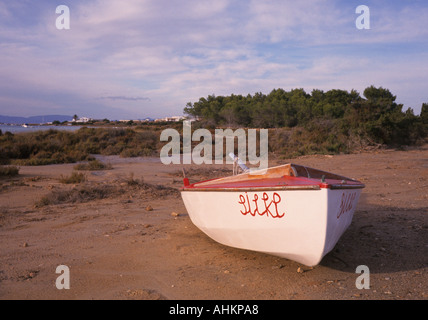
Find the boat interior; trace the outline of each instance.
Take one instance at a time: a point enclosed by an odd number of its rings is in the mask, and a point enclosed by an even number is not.
[[[262,170],[244,172],[240,174],[199,182],[192,185],[192,187],[200,188],[221,187],[241,187],[253,185],[267,186],[268,185],[300,185],[315,185],[319,186],[327,183],[336,185],[340,184],[343,188],[344,184],[356,186],[356,184],[363,186],[359,181],[324,171],[290,163]]]

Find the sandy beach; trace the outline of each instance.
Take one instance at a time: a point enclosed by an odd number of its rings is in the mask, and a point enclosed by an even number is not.
[[[85,171],[86,181],[79,184],[63,184],[59,179],[72,173],[74,164],[21,167],[19,177],[0,179],[0,299],[142,299],[147,300],[170,299],[249,299],[265,300],[312,299],[428,299],[428,146],[404,151],[384,150],[350,155],[320,156],[305,156],[291,161],[297,163],[355,178],[366,184],[352,223],[334,249],[315,268],[309,268],[292,261],[264,254],[227,247],[213,241],[195,227],[189,218],[178,191],[182,181],[180,165],[164,165],[157,159],[144,158],[126,159],[107,157],[102,160],[112,164],[112,170]],[[103,199],[40,205],[40,200],[56,192],[85,187],[112,188],[111,194]],[[191,182],[233,173],[231,165],[202,166],[188,165],[186,169]],[[370,271],[370,289],[356,289],[356,267],[366,265]],[[55,272],[58,265],[68,266],[70,271],[70,289],[58,290],[55,284],[59,275]],[[272,166],[290,161],[273,159],[268,163]]]

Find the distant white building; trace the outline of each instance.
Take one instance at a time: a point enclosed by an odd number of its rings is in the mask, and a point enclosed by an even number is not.
[[[172,117],[167,117],[154,120],[157,122],[163,122],[161,121],[170,122],[178,122],[186,119],[186,117],[182,116],[170,116]]]
[[[93,120],[91,119],[93,118],[84,117],[82,117],[76,120],[76,119],[71,120],[73,121],[72,122],[82,123],[86,123]]]

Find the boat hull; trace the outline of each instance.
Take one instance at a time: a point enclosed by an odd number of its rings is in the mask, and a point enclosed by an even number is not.
[[[233,189],[220,191],[203,190],[181,191],[182,197],[191,220],[197,227],[215,241],[227,246],[266,253],[296,261],[308,266],[317,265],[326,254],[332,250],[342,235],[351,223],[354,212],[361,193],[361,189],[340,189],[320,188],[299,190],[288,189],[280,190],[241,190]]]

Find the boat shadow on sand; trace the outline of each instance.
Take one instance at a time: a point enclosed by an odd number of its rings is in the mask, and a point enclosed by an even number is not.
[[[428,267],[428,207],[414,209],[368,205],[364,205],[355,212],[352,223],[332,251],[323,258],[320,265],[343,271],[354,272],[356,267],[360,265],[366,265],[372,273],[378,273],[408,271]]]

